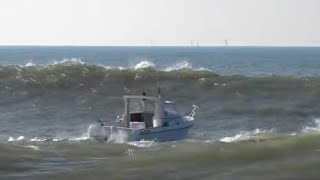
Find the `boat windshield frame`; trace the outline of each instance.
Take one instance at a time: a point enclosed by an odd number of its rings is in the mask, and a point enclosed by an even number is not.
[[[179,112],[177,110],[175,103],[170,101],[166,101],[165,100],[164,105],[163,109],[164,107],[165,116],[167,117],[176,116],[180,116]]]
[[[146,113],[149,114],[157,115],[161,117],[161,113],[157,108],[157,107],[161,107],[161,99],[160,97],[148,96],[133,96],[125,95],[123,97],[125,105],[123,116],[123,120],[124,120],[127,127],[130,127],[131,118],[131,114],[144,114],[144,117]]]

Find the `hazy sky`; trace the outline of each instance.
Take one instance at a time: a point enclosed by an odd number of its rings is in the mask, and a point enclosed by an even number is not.
[[[231,45],[279,45],[320,46],[320,0],[0,0],[0,45],[151,45],[190,45],[191,40],[202,45],[223,45],[226,38]]]

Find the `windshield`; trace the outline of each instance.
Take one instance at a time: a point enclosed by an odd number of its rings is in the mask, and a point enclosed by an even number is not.
[[[154,101],[138,99],[130,99],[129,104],[129,111],[130,113],[135,112],[154,112],[155,107],[153,106],[155,106],[155,102]]]
[[[175,104],[171,103],[165,103],[165,108],[164,109],[166,116],[174,116],[172,115],[176,116],[174,115],[179,115],[176,109]]]

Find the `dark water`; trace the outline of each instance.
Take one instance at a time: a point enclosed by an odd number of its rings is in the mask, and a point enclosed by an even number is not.
[[[221,48],[130,47],[0,47],[0,179],[138,179],[300,179],[319,179],[318,168],[320,164],[320,116],[319,112],[320,88],[320,48],[269,48],[263,47],[249,48]],[[116,116],[122,114],[122,94],[140,94],[143,90],[149,94],[154,94],[159,83],[164,98],[176,102],[182,115],[190,112],[192,103],[200,107],[196,115],[195,125],[190,131],[188,138],[182,141],[161,143],[145,141],[128,143],[124,142],[100,143],[87,139],[87,128],[99,118],[106,122],[113,122]]]
[[[238,74],[253,76],[270,75],[301,76],[319,76],[320,60],[319,62],[320,52],[320,47],[226,47],[202,47],[198,48],[186,47],[50,47],[28,46],[0,46],[0,64],[14,64],[25,65],[31,62],[40,65],[45,65],[66,60],[80,60],[85,63],[115,67],[131,68],[143,61],[147,61],[154,65],[157,69],[168,70],[177,69],[185,67],[199,70],[200,69],[210,70],[216,73],[225,75]]]

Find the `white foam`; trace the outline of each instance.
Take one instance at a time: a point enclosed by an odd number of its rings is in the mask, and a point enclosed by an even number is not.
[[[16,138],[12,137],[9,137],[7,141],[11,142],[16,141],[21,141],[38,142],[42,142],[46,141],[51,140],[54,142],[62,141],[66,140],[67,141],[83,141],[89,139],[87,133],[83,134],[82,136],[78,137],[74,137],[58,138],[49,139],[47,138],[43,138],[35,137],[30,139],[26,139],[24,136],[20,136]]]
[[[118,143],[123,143],[127,142],[128,138],[128,135],[126,133],[122,132],[119,132],[115,134],[111,134],[110,140],[109,138],[108,141],[112,141]]]
[[[84,62],[79,58],[75,58],[76,57],[72,58],[68,59],[70,58],[63,58],[62,60],[58,60],[54,61],[53,65],[68,63],[75,64],[80,64],[82,65],[86,63]]]
[[[37,65],[32,61],[28,62],[25,66],[26,67],[32,67]]]
[[[88,133],[85,133],[80,136],[76,137],[77,136],[71,137],[61,137],[61,136],[53,138],[52,140],[53,142],[66,141],[84,141],[89,139]]]
[[[46,138],[42,139],[41,139],[37,137],[30,139],[31,142],[42,142],[48,140]]]
[[[212,71],[207,68],[202,67],[196,68],[193,67],[191,63],[187,61],[182,61],[184,62],[180,62],[166,68],[163,70],[168,72],[171,71],[184,69],[188,69],[196,71]]]
[[[315,120],[314,118],[314,122],[316,126],[312,127],[310,127],[308,126],[303,129],[302,132],[306,132],[304,133],[309,132],[320,132],[320,118],[316,118]]]
[[[125,70],[127,69],[121,66],[119,66],[115,69],[122,70],[120,71]]]
[[[9,136],[8,141],[20,141],[25,140],[25,137],[23,136],[19,136],[19,137],[15,139],[16,138],[10,137]]]
[[[80,137],[76,137],[70,138],[67,140],[74,141],[82,141],[90,139],[89,138],[88,133],[86,133]]]
[[[207,68],[201,67],[194,70],[201,71],[210,71],[211,73],[211,70]]]
[[[253,137],[254,136],[261,134],[266,134],[270,133],[274,131],[273,129],[269,130],[264,130],[256,129],[252,131],[243,131],[239,133],[234,136],[226,137],[220,139],[221,142],[229,143],[238,141],[247,140]]]
[[[190,62],[186,61],[179,62],[165,68],[158,68],[152,61],[146,60],[142,60],[136,64],[132,66],[112,66],[99,63],[100,64],[94,64],[96,65],[104,68],[107,70],[113,69],[122,71],[123,70],[133,69],[136,70],[147,68],[154,68],[161,71],[167,71],[167,72],[171,71],[184,69],[188,69],[196,71],[212,71],[209,69],[204,67],[194,68]],[[52,65],[65,64],[80,64],[82,65],[87,64],[84,60],[80,59],[82,58],[72,57],[74,58],[66,58],[55,60],[53,61]],[[47,67],[51,65],[49,65],[39,65],[35,64],[32,60],[25,65],[26,66],[21,65],[18,67],[26,67],[39,66],[39,68],[43,67]]]
[[[41,149],[37,146],[33,145],[27,145],[29,146],[24,146],[31,149],[32,149],[36,151],[39,151]]]
[[[192,69],[192,65],[187,61],[184,61],[179,63],[172,65],[174,66],[170,66],[164,69],[164,71],[170,71],[184,69]]]
[[[16,140],[16,141],[20,141],[25,140],[25,137],[23,136],[19,136]]]
[[[192,143],[215,143],[216,141],[217,140],[211,139],[204,140],[192,139],[187,139],[184,141]]]
[[[219,140],[222,142],[224,142],[228,143],[237,141],[246,139],[248,136],[248,134],[244,133],[245,134],[241,133],[239,134],[234,135],[236,136],[230,137],[225,137]]]
[[[107,70],[114,69],[110,66],[108,66],[101,64],[99,64],[99,66],[105,68]]]
[[[127,144],[138,147],[143,148],[147,148],[151,147],[154,143],[154,141],[144,141],[143,140],[139,141],[127,142]]]
[[[25,139],[24,136],[19,136],[19,137],[15,139],[16,138],[10,137],[9,137],[8,141],[21,141]]]
[[[134,66],[135,71],[136,70],[138,69],[149,68],[154,68],[155,66],[155,64],[149,61],[142,61],[140,62]]]

